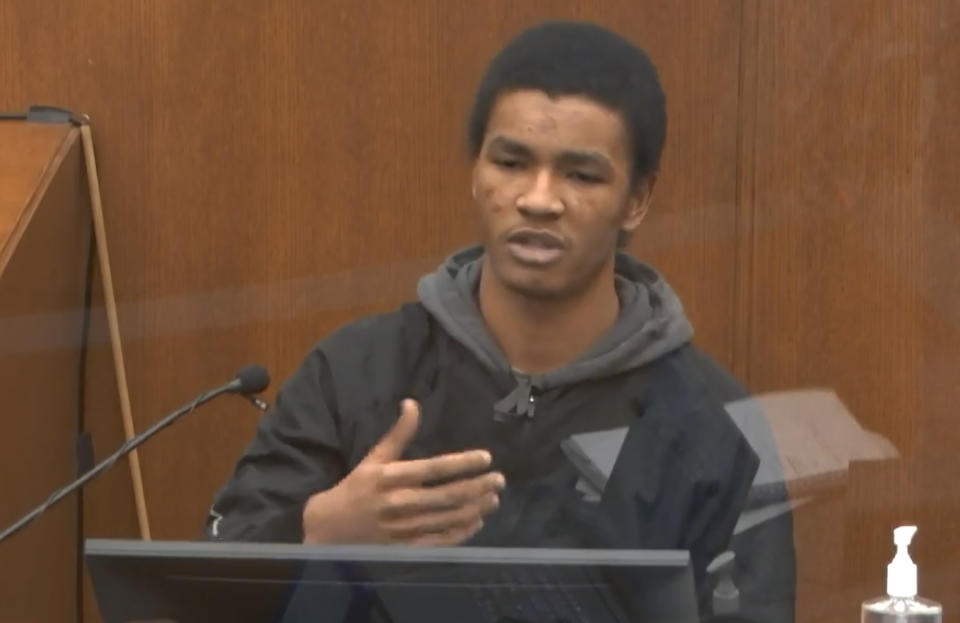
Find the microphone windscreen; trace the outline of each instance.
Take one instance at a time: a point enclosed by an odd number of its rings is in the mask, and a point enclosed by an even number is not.
[[[240,385],[237,391],[243,394],[252,394],[261,392],[267,388],[270,382],[270,378],[266,369],[260,365],[252,364],[244,367],[236,373],[236,379],[240,381]]]

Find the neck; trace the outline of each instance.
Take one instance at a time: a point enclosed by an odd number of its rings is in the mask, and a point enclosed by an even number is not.
[[[619,313],[619,303],[614,284],[613,262],[602,272],[603,278],[596,279],[586,290],[568,298],[558,299],[536,298],[524,295],[506,287],[488,270],[483,270],[480,277],[479,298],[480,311],[491,333],[512,366],[528,374],[539,374],[561,367],[575,360],[613,326]]]

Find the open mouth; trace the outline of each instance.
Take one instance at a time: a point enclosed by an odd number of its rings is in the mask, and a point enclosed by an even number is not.
[[[562,238],[550,231],[531,229],[522,229],[514,232],[507,237],[507,246],[511,256],[518,262],[532,266],[547,266],[559,260],[565,251],[566,246]]]

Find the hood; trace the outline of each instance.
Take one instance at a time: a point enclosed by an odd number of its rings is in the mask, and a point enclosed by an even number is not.
[[[542,374],[526,375],[515,371],[495,342],[480,313],[476,297],[483,261],[483,248],[476,245],[454,253],[435,272],[421,277],[417,290],[420,301],[450,336],[471,351],[483,364],[494,371],[511,375],[517,380],[517,387],[495,404],[497,416],[533,416],[529,393],[582,381],[607,377],[636,368],[657,359],[690,341],[693,331],[676,294],[654,269],[625,253],[618,252],[615,261],[615,282],[620,304],[620,313],[613,327],[582,355],[569,364]]]

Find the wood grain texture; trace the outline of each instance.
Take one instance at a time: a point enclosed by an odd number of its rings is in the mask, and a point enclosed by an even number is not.
[[[758,92],[761,88],[758,74],[760,58],[759,50],[760,0],[743,0],[741,4],[738,73],[738,96],[736,194],[734,213],[736,234],[735,282],[733,286],[733,322],[731,340],[731,369],[735,376],[745,382],[749,378],[750,360],[751,310],[754,256],[754,210],[756,203],[757,108],[759,101]]]
[[[0,162],[18,162],[18,166],[0,169],[0,193],[7,204],[19,196],[28,203],[21,205],[24,226],[0,278],[0,393],[3,397],[3,409],[0,413],[0,493],[0,525],[3,529],[46,499],[50,492],[75,477],[75,445],[79,429],[79,370],[84,271],[90,227],[88,203],[84,200],[82,162],[77,131],[69,126],[44,126],[8,121],[0,123]],[[67,498],[0,546],[0,621],[75,621],[77,577],[77,497]],[[57,599],[48,598],[52,590]]]
[[[741,208],[749,220],[751,255],[740,271],[744,319],[735,340],[746,345],[745,374],[756,391],[809,386],[832,387],[864,425],[894,441],[904,459],[892,468],[858,467],[828,530],[843,535],[840,544],[800,525],[796,536],[801,577],[813,577],[808,571],[828,569],[834,581],[827,586],[800,582],[798,620],[855,620],[859,601],[883,591],[883,570],[891,555],[890,532],[897,522],[920,521],[915,557],[932,586],[944,586],[939,570],[959,559],[960,543],[955,527],[957,506],[950,485],[960,474],[956,461],[946,460],[960,443],[955,410],[960,398],[956,372],[960,364],[960,212],[956,207],[957,179],[948,169],[960,137],[958,7],[953,2],[816,2],[758,4],[757,93],[752,171],[742,178],[753,194],[753,204]],[[947,612],[960,608],[960,592],[931,594],[947,603]],[[852,599],[830,601],[833,593]]]
[[[60,163],[55,156],[70,135],[69,129],[63,126],[26,123],[14,120],[0,121],[0,136],[2,136],[4,149],[0,150],[0,237],[0,274],[2,274],[30,221],[42,195],[53,178],[54,166]]]

